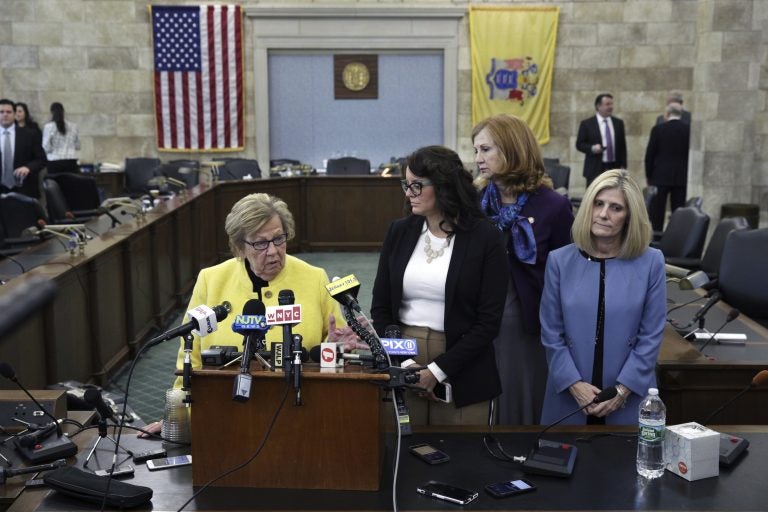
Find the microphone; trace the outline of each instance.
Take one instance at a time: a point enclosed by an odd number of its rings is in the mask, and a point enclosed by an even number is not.
[[[66,466],[66,459],[59,459],[51,463],[15,469],[5,468],[4,467],[0,468],[0,485],[5,484],[7,479],[14,476],[33,473],[55,469],[61,467]]]
[[[729,312],[724,322],[720,326],[702,345],[698,350],[703,354],[704,349],[712,340],[716,339],[717,334],[729,323],[737,318],[740,314],[739,310],[732,308]]]
[[[231,310],[231,305],[228,301],[224,301],[221,305],[215,306],[212,309],[205,305],[198,306],[187,312],[191,320],[185,324],[169,330],[149,341],[148,344],[152,346],[167,340],[178,337],[185,337],[191,333],[203,337],[217,330],[218,326],[217,322],[223,321]]]
[[[691,320],[684,328],[688,328],[698,322],[699,324],[699,328],[703,328],[704,318],[707,313],[722,297],[719,291],[715,290],[707,301],[702,308],[698,310]]]
[[[691,300],[681,304],[677,304],[669,309],[667,311],[667,315],[671,312],[689,305],[694,303],[702,299],[701,295]],[[711,298],[718,290],[709,290],[704,297]]]
[[[250,366],[252,355],[258,352],[260,345],[264,344],[264,334],[268,328],[265,316],[266,308],[262,301],[255,299],[249,299],[243,307],[243,314],[237,316],[232,327],[233,331],[244,333],[243,352],[241,359],[240,373],[235,377],[232,400],[245,403],[250,397],[252,384],[252,377],[250,373]]]
[[[284,356],[283,363],[283,369],[286,374],[286,378],[290,379],[290,358],[289,356],[292,352],[293,337],[292,332],[292,323],[282,323],[283,342],[282,352]],[[293,290],[280,290],[278,294],[278,304],[281,306],[292,306],[295,302],[295,298]]]
[[[299,333],[292,336],[293,339],[292,348],[294,358],[291,365],[291,372],[294,378],[294,388],[296,392],[296,396],[294,404],[298,406],[303,405],[301,394],[301,368],[302,360],[301,358],[303,349],[302,344],[302,337]]]
[[[333,298],[346,307],[359,313],[362,311],[356,297],[360,287],[360,283],[354,275],[351,274],[343,278],[336,276],[332,280],[332,282],[326,285],[326,289]]]
[[[0,362],[0,375],[14,382],[32,401],[44,414],[54,421],[36,432],[30,433],[23,445],[17,437],[14,441],[17,449],[25,459],[34,463],[69,457],[75,455],[79,448],[62,432],[59,422],[51,412],[44,408],[39,402],[21,383],[16,376],[15,371],[11,365],[5,362]],[[50,435],[55,429],[58,439],[47,442],[47,446],[42,444],[41,440]]]
[[[353,354],[342,352],[336,352],[335,355],[331,349],[324,349],[319,345],[318,345],[311,348],[309,352],[309,357],[313,362],[320,363],[324,361],[328,362],[340,360],[361,361],[374,361],[374,357],[372,355],[364,354]]]
[[[536,442],[526,459],[522,464],[522,468],[525,473],[564,477],[570,476],[573,470],[578,449],[572,445],[556,442],[541,440],[542,435],[548,430],[568,418],[592,405],[601,403],[615,398],[618,392],[616,386],[611,386],[604,389],[590,402],[577,408],[544,428],[537,437]]]
[[[399,426],[401,435],[412,435],[412,427],[410,422],[409,409],[402,391],[396,388],[391,390],[395,406],[396,421]],[[399,355],[401,354],[394,351],[403,343],[396,343],[400,339],[402,335],[400,326],[396,324],[385,326],[384,333],[384,338],[381,340],[385,350],[390,354],[390,360],[394,366],[400,366],[401,362]],[[389,351],[392,346],[392,352]],[[417,352],[417,347],[414,343]]]
[[[119,425],[121,423],[110,406],[108,406],[103,399],[101,391],[94,388],[89,388],[85,390],[83,397],[86,403],[96,408],[97,412],[104,420],[111,419],[115,424]]]
[[[731,466],[749,446],[749,440],[740,437],[724,433],[720,433],[719,465],[727,467]],[[768,370],[762,370],[755,375],[747,386],[711,413],[702,423],[704,426],[708,424],[721,412],[750,390],[768,383]]]

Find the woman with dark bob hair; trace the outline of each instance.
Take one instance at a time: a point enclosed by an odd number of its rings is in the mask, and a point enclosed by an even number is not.
[[[598,176],[586,190],[572,229],[574,243],[552,252],[547,263],[544,293],[541,304],[542,341],[547,353],[549,372],[542,417],[542,423],[550,423],[577,407],[589,405],[600,391],[614,385],[617,390],[616,398],[585,408],[584,414],[571,416],[565,422],[571,424],[637,424],[639,405],[649,388],[656,387],[655,368],[666,322],[666,281],[664,257],[661,251],[649,247],[652,231],[641,189],[625,170],[609,170]]]
[[[456,153],[442,146],[427,146],[408,156],[405,177],[401,182],[410,215],[391,224],[381,252],[373,291],[372,316],[375,329],[381,335],[389,325],[399,325],[404,338],[417,339],[419,355],[403,364],[427,366],[419,372],[419,391],[409,394],[410,420],[414,425],[488,424],[488,402],[501,392],[492,341],[498,333],[506,291],[506,280],[497,277],[507,271],[506,257],[499,232],[482,214],[471,176]],[[439,402],[433,391],[437,384],[451,384],[452,403]]]

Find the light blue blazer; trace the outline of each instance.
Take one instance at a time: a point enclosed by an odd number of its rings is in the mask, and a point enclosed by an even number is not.
[[[621,383],[632,391],[625,405],[605,418],[607,424],[637,424],[638,408],[649,387],[656,387],[655,366],[664,331],[666,315],[666,292],[664,259],[660,250],[649,248],[640,257],[630,260],[614,258],[606,261],[605,290],[605,320],[603,382],[602,388]],[[600,274],[600,263],[586,258],[573,243],[550,253],[546,267],[544,290],[540,308],[541,334],[547,357],[549,370],[541,422],[547,425],[579,407],[567,388],[577,381],[591,382],[593,367]],[[578,412],[563,424],[585,424],[587,415]]]

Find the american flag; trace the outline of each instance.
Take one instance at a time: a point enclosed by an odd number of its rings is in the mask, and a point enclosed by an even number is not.
[[[242,150],[244,145],[243,37],[242,8],[235,5],[206,5],[202,6],[151,6],[155,66],[154,75],[155,108],[158,145],[159,150],[219,151],[224,150]]]

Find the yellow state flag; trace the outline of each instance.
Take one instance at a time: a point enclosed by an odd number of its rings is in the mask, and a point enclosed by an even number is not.
[[[514,115],[524,120],[532,130],[541,145],[550,141],[549,120],[554,59],[559,12],[559,7],[529,7],[471,6],[469,14],[472,74],[472,111],[473,125],[490,116],[503,113]]]

